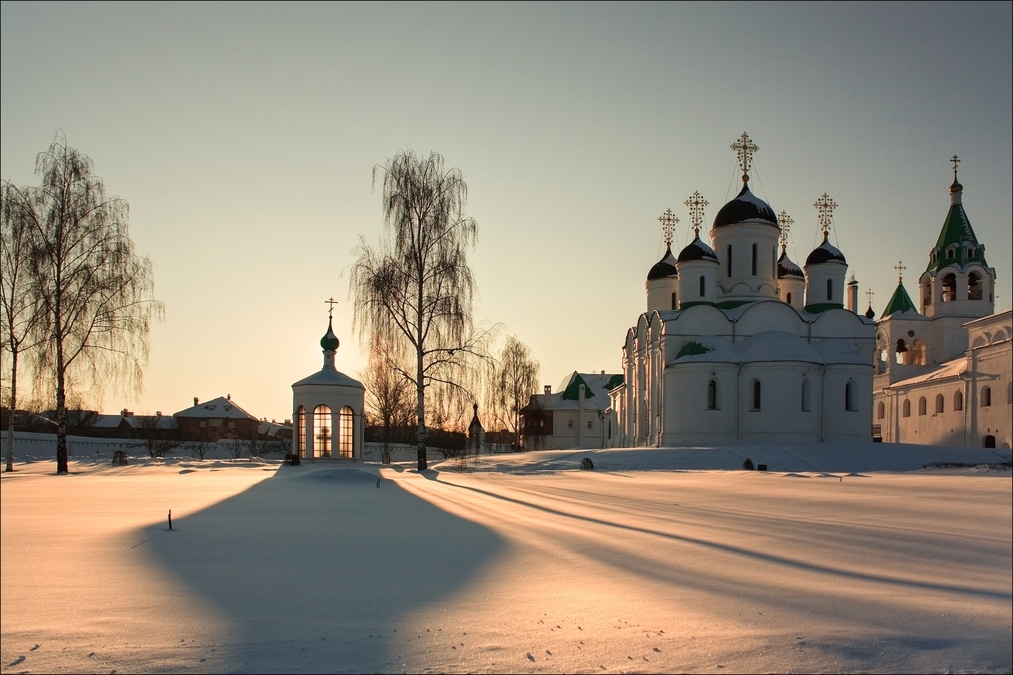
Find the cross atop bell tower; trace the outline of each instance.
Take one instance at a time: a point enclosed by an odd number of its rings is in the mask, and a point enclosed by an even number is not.
[[[328,316],[330,320],[332,318],[333,306],[340,303],[331,297],[324,302],[329,305]]]
[[[729,147],[736,152],[739,164],[742,171],[742,180],[745,184],[749,180],[748,172],[751,165],[752,157],[759,149],[757,145],[748,137],[747,133],[743,132],[739,139]]]

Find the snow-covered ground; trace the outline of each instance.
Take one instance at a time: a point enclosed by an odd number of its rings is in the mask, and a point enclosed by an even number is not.
[[[763,671],[786,672],[1010,672],[1013,594],[1013,483],[1008,469],[922,469],[928,462],[989,462],[999,459],[990,451],[868,444],[848,446],[732,446],[709,449],[562,451],[481,457],[464,467],[450,460],[421,475],[407,465],[308,463],[293,467],[265,460],[133,460],[127,467],[112,467],[105,456],[72,460],[72,476],[54,476],[52,460],[16,463],[16,473],[0,475],[1,672],[363,672],[416,671],[556,672]],[[768,465],[768,472],[737,470],[745,457]],[[595,471],[576,469],[584,456],[593,459]]]

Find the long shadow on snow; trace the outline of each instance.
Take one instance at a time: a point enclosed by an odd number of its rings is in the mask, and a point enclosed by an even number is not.
[[[850,570],[807,562],[779,555],[770,554],[741,547],[684,535],[679,535],[568,512],[473,487],[451,482],[434,475],[426,478],[451,487],[474,492],[489,497],[550,514],[590,523],[643,534],[651,535],[730,553],[758,560],[849,579],[860,580],[912,588],[938,591],[999,600],[1010,600],[1010,594],[999,591],[992,591],[954,584],[924,582],[889,576],[858,572]]]
[[[234,667],[244,671],[281,672],[318,668],[325,662],[328,670],[369,672],[402,666],[393,660],[405,631],[396,632],[404,615],[459,591],[504,545],[503,540],[481,525],[450,515],[385,480],[377,488],[377,475],[354,467],[281,467],[275,476],[201,512],[174,520],[172,533],[164,525],[147,528],[141,533],[150,543],[149,554],[164,573],[174,575],[210,603],[230,622],[232,633],[219,647],[236,649]]]

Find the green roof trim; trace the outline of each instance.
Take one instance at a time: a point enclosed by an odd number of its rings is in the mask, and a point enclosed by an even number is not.
[[[744,301],[730,301],[718,303],[716,306],[721,309],[733,309],[756,301],[752,300],[746,300]]]
[[[988,266],[984,257],[984,247],[979,244],[962,205],[961,203],[952,204],[945,220],[934,250],[935,260],[930,256],[926,271],[936,271],[955,264],[961,268],[970,263],[978,263],[985,267]],[[972,249],[971,256],[967,255],[967,246],[970,242]],[[947,256],[948,251],[952,252],[953,258]]]
[[[691,302],[684,302],[680,303],[680,310],[684,310],[690,307],[700,305],[704,305],[715,306],[715,304],[711,302],[705,301],[695,301]]]
[[[833,309],[843,309],[844,305],[841,303],[816,303],[804,306],[805,311],[811,314],[818,314]]]
[[[675,358],[678,359],[687,356],[704,354],[712,350],[705,347],[701,344],[695,341],[691,341],[684,344]]]
[[[574,373],[573,377],[561,395],[561,400],[579,400],[579,386],[583,384],[585,387],[585,400],[594,398],[594,394],[590,386],[588,386],[578,373]]]
[[[912,310],[917,313],[917,309],[907,292],[902,283],[898,283],[897,287],[886,307],[881,315],[881,319],[885,318],[894,313]]]
[[[614,374],[610,379],[606,385],[606,388],[611,391],[613,389],[623,384],[624,384],[624,375],[620,374]]]

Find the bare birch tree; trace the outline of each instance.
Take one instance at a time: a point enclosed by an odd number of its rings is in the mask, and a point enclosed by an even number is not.
[[[29,226],[15,187],[5,180],[0,188],[0,324],[3,334],[0,350],[4,363],[9,359],[10,375],[10,393],[7,401],[9,409],[7,436],[6,472],[13,471],[15,417],[18,413],[18,385],[19,357],[37,346],[42,340],[38,330],[41,317],[38,294],[33,291],[29,268],[33,242],[33,229]]]
[[[427,415],[426,390],[437,385],[461,392],[470,373],[469,363],[484,356],[490,332],[475,329],[471,310],[475,283],[466,255],[476,242],[477,228],[475,221],[464,214],[468,188],[458,168],[445,170],[442,156],[434,152],[423,158],[412,151],[400,151],[391,161],[374,168],[373,180],[381,179],[385,229],[377,246],[360,239],[350,279],[350,292],[354,297],[355,321],[361,337],[376,340],[402,341],[414,358],[411,366],[400,371],[414,386],[417,421],[417,458],[419,471],[426,470]]]
[[[149,332],[153,322],[161,319],[164,306],[153,298],[154,286],[150,259],[136,255],[128,230],[128,205],[122,198],[106,196],[102,180],[94,174],[92,160],[67,144],[63,135],[58,135],[48,150],[38,156],[35,173],[41,177],[41,186],[16,190],[15,197],[32,231],[31,277],[41,310],[40,329],[47,340],[32,354],[37,373],[52,373],[43,383],[55,396],[57,435],[57,473],[68,473],[66,432],[68,387],[72,382],[77,389],[99,390],[109,383],[140,388],[142,367],[147,361]]]
[[[381,460],[383,464],[391,464],[391,428],[408,426],[412,411],[411,384],[403,374],[405,357],[403,350],[397,349],[400,342],[392,344],[384,340],[374,340],[370,346],[367,367],[360,376],[366,389],[366,404],[376,418],[382,428],[382,439]]]
[[[531,394],[536,392],[538,383],[539,363],[531,357],[529,348],[515,337],[510,335],[506,341],[498,362],[493,370],[492,381],[488,386],[489,401],[494,417],[513,434],[515,443],[519,443],[520,433],[520,409],[527,405]]]

